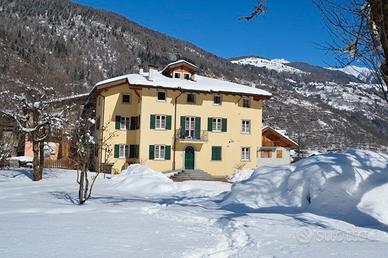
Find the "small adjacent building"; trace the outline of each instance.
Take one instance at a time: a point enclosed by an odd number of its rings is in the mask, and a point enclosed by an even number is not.
[[[98,144],[104,142],[107,135],[115,135],[107,141],[113,157],[109,161],[118,172],[125,163],[139,162],[159,171],[194,170],[202,170],[216,177],[229,176],[237,167],[256,168],[257,150],[261,147],[262,137],[260,133],[262,129],[262,113],[263,101],[271,97],[271,93],[257,88],[198,75],[199,68],[183,59],[168,65],[160,71],[150,68],[148,73],[141,71],[137,74],[130,74],[109,79],[97,83],[91,92],[90,98],[96,102],[96,128],[97,146],[95,153],[96,168],[104,166],[107,149]]]
[[[291,153],[294,150],[298,148],[298,144],[287,136],[286,131],[282,130],[275,129],[267,126],[262,129],[262,146],[258,150],[257,166],[259,167],[267,165],[281,165],[290,164],[293,160]]]

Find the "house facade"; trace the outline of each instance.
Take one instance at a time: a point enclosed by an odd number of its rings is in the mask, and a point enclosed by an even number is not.
[[[283,165],[290,164],[293,160],[291,153],[294,150],[298,148],[298,144],[286,135],[285,131],[276,129],[267,126],[262,129],[262,146],[258,150],[257,166],[259,167],[267,165]]]
[[[101,163],[113,163],[115,170],[120,171],[125,163],[139,162],[147,165],[153,169],[160,171],[191,170],[198,169],[205,171],[214,176],[219,177],[232,174],[234,169],[242,165],[246,168],[256,168],[257,149],[261,146],[261,136],[260,132],[262,128],[262,113],[263,101],[271,97],[270,93],[260,89],[198,75],[198,67],[184,60],[180,60],[166,66],[161,72],[151,68],[148,73],[131,74],[110,79],[97,83],[91,93],[91,99],[96,100],[96,133],[98,146],[95,152],[95,161],[98,168]],[[103,147],[107,141],[110,148]]]

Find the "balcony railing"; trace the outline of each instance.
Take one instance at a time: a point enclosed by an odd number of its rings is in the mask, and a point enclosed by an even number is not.
[[[195,130],[193,134],[191,136],[189,132],[183,129],[178,129],[176,130],[176,134],[175,136],[178,141],[182,141],[199,142],[207,142],[208,140],[208,132],[205,130]]]

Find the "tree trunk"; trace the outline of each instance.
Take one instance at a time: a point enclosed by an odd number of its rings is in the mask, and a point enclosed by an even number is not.
[[[39,155],[39,150],[40,152],[39,146],[39,142],[33,141],[33,153],[34,157],[33,162],[33,181],[38,181],[42,179],[42,174],[40,173],[39,162],[40,164]]]
[[[382,49],[384,58],[382,62],[380,67],[383,79],[383,80],[388,87],[388,2],[385,0],[369,0],[371,8],[371,17],[373,21],[376,25],[378,31]],[[388,92],[384,90],[384,97],[388,102]]]
[[[44,155],[44,142],[40,142],[39,145],[39,174],[42,179],[43,176],[44,160],[45,156]]]
[[[85,171],[84,173],[83,168],[82,166],[80,174],[79,191],[79,204],[84,204],[86,200],[85,187]]]

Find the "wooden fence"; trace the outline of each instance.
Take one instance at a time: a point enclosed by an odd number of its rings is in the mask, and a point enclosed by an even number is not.
[[[53,168],[70,169],[76,169],[76,166],[74,162],[69,159],[61,159],[57,160],[45,159],[44,163],[44,167],[47,168]]]

